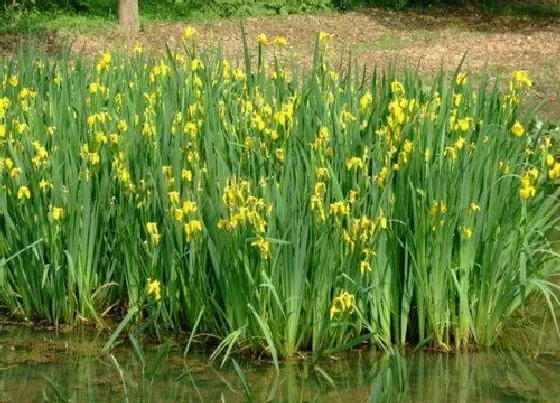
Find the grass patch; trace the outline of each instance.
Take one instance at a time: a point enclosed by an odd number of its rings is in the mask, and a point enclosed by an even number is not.
[[[76,33],[90,32],[94,33],[98,28],[114,26],[117,21],[118,3],[100,0],[84,3],[73,2],[61,4],[54,3],[47,6],[34,6],[28,7],[17,4],[13,6],[6,6],[0,13],[0,32],[19,33],[38,33],[46,31],[70,31]],[[141,20],[145,22],[159,22],[170,21],[195,23],[208,22],[215,22],[228,17],[241,17],[275,15],[284,15],[300,13],[318,13],[334,9],[329,1],[318,0],[309,2],[293,1],[269,2],[260,1],[250,2],[227,1],[217,3],[204,1],[170,2],[141,2],[140,7]]]
[[[116,26],[116,20],[114,16],[108,14],[102,15],[82,14],[78,14],[60,10],[47,12],[35,10],[29,11],[13,12],[9,15],[4,15],[0,24],[0,32],[10,33],[33,34],[39,34],[44,32],[59,31],[70,31],[74,33],[89,33],[93,34],[98,31],[110,28]]]
[[[534,2],[520,2],[516,3],[496,1],[481,5],[482,10],[498,15],[517,17],[528,17],[538,19],[551,20],[560,17],[560,6],[557,1],[555,5],[551,1],[550,4]]]

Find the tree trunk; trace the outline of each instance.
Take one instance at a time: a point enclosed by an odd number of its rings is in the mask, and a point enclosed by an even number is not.
[[[121,31],[128,33],[134,33],[139,31],[140,26],[139,21],[139,17],[138,0],[119,0],[119,7],[118,11],[119,19],[119,27]]]

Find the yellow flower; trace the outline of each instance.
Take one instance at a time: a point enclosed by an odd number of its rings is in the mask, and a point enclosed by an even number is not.
[[[372,270],[371,266],[369,262],[365,260],[362,260],[360,263],[360,271],[362,276],[366,271],[372,271]]]
[[[53,207],[51,211],[51,213],[53,220],[58,221],[62,219],[64,215],[64,211],[62,207]]]
[[[197,58],[191,60],[191,71],[195,72],[195,71],[204,69],[204,65],[202,61],[199,59],[195,59]],[[197,85],[197,78],[199,79],[197,75],[193,81],[193,85],[194,83],[196,87]]]
[[[250,246],[257,247],[259,250],[260,256],[263,260],[267,260],[271,255],[270,248],[270,242],[267,240],[263,238],[259,238],[259,239],[252,242]]]
[[[340,298],[345,309],[347,309],[347,310],[352,308],[354,304],[354,296],[348,292],[346,291],[342,291],[339,297]]]
[[[386,181],[389,171],[388,166],[383,166],[385,167],[382,167],[378,174],[374,176],[374,178],[378,186],[382,188],[385,186]]]
[[[102,132],[96,132],[95,138],[98,143],[101,144],[105,144],[108,142],[108,138],[106,134]]]
[[[389,104],[389,109],[390,115],[387,119],[388,126],[393,129],[398,129],[398,127],[404,123],[406,119],[405,109],[401,107],[398,101],[391,101]],[[381,129],[379,134],[385,134]]]
[[[460,228],[465,239],[470,239],[472,236],[473,232],[471,228],[467,226],[464,226]]]
[[[338,308],[336,304],[335,305],[334,301],[330,309],[330,319],[332,320],[336,314],[343,312],[342,309]]]
[[[521,187],[520,190],[520,196],[524,199],[526,200],[536,195],[536,188],[533,186],[528,186],[526,187]]]
[[[112,58],[111,54],[107,52],[101,55],[97,64],[97,71],[100,72],[104,70],[108,70],[112,60]]]
[[[262,33],[258,35],[257,40],[258,44],[264,46],[268,44],[268,39],[266,34]]]
[[[154,234],[158,234],[158,227],[156,222],[147,222],[146,225],[146,229],[147,233],[152,235]]]
[[[537,168],[533,167],[533,168],[528,169],[527,174],[531,176],[534,180],[538,179],[539,173],[539,172]]]
[[[153,297],[156,302],[160,300],[161,298],[161,284],[159,280],[153,280],[150,278],[148,278],[148,284],[147,286],[148,294],[153,296]]]
[[[197,31],[194,27],[190,26],[188,26],[184,28],[183,34],[183,38],[184,40],[188,40],[194,37],[195,34],[196,36]]]
[[[523,136],[523,135],[525,132],[525,130],[523,126],[517,121],[516,121],[514,125],[511,127],[511,131],[514,136],[519,137]]]
[[[279,148],[275,150],[275,155],[278,160],[278,161],[283,162],[285,158],[285,153],[283,148]]]
[[[112,58],[111,54],[107,52],[102,55],[101,61],[105,64],[110,64],[112,60]]]
[[[403,84],[396,80],[395,80],[390,83],[391,93],[395,94],[404,93],[405,91]]]
[[[406,152],[408,154],[412,153],[412,152],[414,148],[413,143],[407,139],[406,139],[403,146],[404,152]]]
[[[236,223],[231,222],[228,220],[224,219],[220,219],[217,224],[217,228],[221,230],[226,230],[231,231],[235,230],[236,227]]]
[[[28,129],[28,125],[25,123],[19,123],[16,125],[16,129],[19,135],[20,134],[21,134]]]
[[[459,136],[455,142],[454,146],[459,150],[461,150],[465,145],[465,138],[463,136]]]
[[[118,145],[120,142],[120,138],[118,134],[114,133],[113,133],[109,135],[109,137],[111,144],[116,145]]]
[[[286,37],[282,36],[275,36],[273,39],[273,44],[274,44],[280,47],[284,47],[287,46],[287,41]]]
[[[453,97],[453,103],[456,108],[457,108],[461,105],[463,96],[461,95],[463,94],[454,94]]]
[[[509,165],[510,164],[504,161],[502,159],[499,163],[499,170],[505,174],[506,174],[510,173],[511,169]]]
[[[88,156],[89,162],[92,164],[90,165],[95,165],[99,164],[100,160],[100,157],[98,153],[94,152],[95,153],[89,153]]]
[[[195,137],[197,133],[198,129],[197,125],[195,123],[191,122],[187,122],[185,125],[183,130],[185,134],[187,134],[191,136],[191,137]]]
[[[317,182],[314,186],[314,193],[317,195],[321,195],[326,190],[326,186],[324,182]]]
[[[120,120],[118,124],[117,128],[120,133],[126,132],[128,128],[128,125],[126,121],[124,120]]]
[[[332,34],[321,31],[319,34],[319,40],[323,45],[327,42],[332,38]]]
[[[287,126],[286,125],[286,121],[287,121],[285,112],[281,111],[279,111],[274,114],[274,118],[277,124],[283,127]]]
[[[0,125],[0,137],[5,137],[6,132],[6,128],[5,125],[1,124]]]
[[[386,217],[384,215],[383,210],[380,211],[379,220],[380,229],[385,230],[388,228],[388,221]]]
[[[201,233],[202,229],[202,222],[199,220],[192,220],[184,224],[184,229],[187,241],[191,241],[195,235]]]
[[[133,53],[137,55],[143,53],[143,47],[141,43],[137,41],[133,49]]]
[[[461,72],[460,71],[457,75],[455,80],[457,85],[462,85],[466,83],[467,81],[467,73]]]
[[[348,110],[346,109],[342,111],[340,119],[341,125],[344,128],[346,128],[348,124],[356,120],[356,117]]]
[[[345,290],[341,290],[340,294],[334,298],[330,310],[330,319],[332,320],[336,314],[346,312],[344,311],[352,312],[354,305],[355,300],[354,296]]]
[[[14,167],[10,172],[10,176],[11,178],[15,178],[21,175],[22,169],[21,167]],[[7,160],[9,160],[8,158]]]
[[[549,170],[548,175],[550,179],[555,179],[560,177],[560,163],[554,162],[553,168]]]
[[[472,126],[473,119],[470,117],[465,117],[467,118],[459,119],[457,122],[454,127],[456,130],[460,130],[465,132],[469,130]]]
[[[527,71],[521,70],[517,70],[512,72],[512,80],[514,81],[515,87],[520,88],[526,87],[530,87],[532,86],[532,82],[529,78]]]
[[[372,98],[371,92],[367,91],[360,99],[360,107],[362,112],[365,112],[369,106],[373,101],[373,96]]]
[[[359,169],[363,169],[365,166],[364,161],[359,157],[352,157],[347,160],[347,161],[346,165],[348,170]]]
[[[142,130],[142,135],[148,137],[152,137],[156,135],[156,131],[155,126],[145,121]]]
[[[349,215],[350,211],[350,205],[347,203],[340,201],[339,202],[335,202],[330,204],[330,213],[335,216],[338,216]]]
[[[48,189],[53,187],[52,183],[49,182],[44,179],[42,179],[39,183],[39,187],[43,192],[47,190]]]
[[[330,176],[328,168],[324,167],[317,167],[316,170],[316,175],[318,180],[320,180],[324,178],[327,178],[327,180]]]
[[[27,186],[20,186],[19,190],[18,188],[17,196],[18,200],[30,199],[31,197],[31,193]]]
[[[183,203],[182,210],[185,215],[187,215],[188,214],[197,212],[198,209],[197,206],[196,202],[190,201],[186,201]]]
[[[449,157],[453,162],[456,160],[457,156],[456,150],[454,146],[446,146],[444,150],[444,155]]]
[[[539,175],[539,171],[535,168],[531,168],[524,173],[521,177],[520,189],[519,191],[522,199],[527,200],[532,197],[536,196],[536,187],[535,185],[537,181]],[[549,176],[550,178],[550,171]]]
[[[325,211],[324,211],[322,198],[314,194],[311,198],[311,209],[314,213],[316,218],[320,221],[325,221],[326,219]]]
[[[473,202],[471,202],[469,206],[469,210],[474,213],[475,212],[480,211],[480,205],[477,204]]]
[[[117,176],[120,181],[124,183],[128,183],[130,179],[130,175],[127,169],[125,168],[120,168],[117,173]]]
[[[183,210],[178,208],[177,207],[174,211],[174,217],[176,221],[182,221],[184,214]]]
[[[238,67],[234,69],[232,75],[234,80],[238,81],[242,81],[246,79],[246,75],[241,68]]]
[[[14,74],[10,77],[9,82],[9,83],[12,87],[16,87],[18,84],[18,76],[15,74]]]
[[[191,182],[192,180],[192,171],[184,169],[183,168],[181,175],[182,179],[187,182]]]
[[[170,203],[174,204],[179,203],[180,199],[180,195],[179,192],[175,191],[170,191],[172,192],[168,192],[168,196]]]

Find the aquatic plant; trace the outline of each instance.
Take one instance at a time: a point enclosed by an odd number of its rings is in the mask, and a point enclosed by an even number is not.
[[[369,340],[383,347],[411,342],[429,343],[443,349],[492,345],[510,316],[533,290],[544,294],[551,307],[555,300],[547,276],[559,270],[549,239],[558,220],[557,185],[560,169],[555,153],[558,130],[536,121],[534,111],[520,112],[521,96],[531,82],[525,71],[514,71],[505,91],[485,75],[476,82],[459,69],[452,78],[441,72],[430,86],[413,70],[360,71],[352,62],[343,70],[335,69],[328,56],[330,35],[320,32],[311,70],[287,69],[280,61],[287,39],[258,36],[256,60],[252,60],[246,40],[244,64],[233,66],[219,51],[197,53],[195,30],[186,30],[183,50],[167,50],[163,57],[144,53],[140,44],[126,54],[101,53],[95,63],[64,53],[52,58],[27,52],[0,64],[0,252],[0,299],[14,314],[56,322],[92,321],[100,323],[112,307],[128,313],[124,325],[149,318],[152,325],[178,331],[202,331],[222,338],[214,357],[241,344],[270,353],[276,361],[299,350],[338,351]]]

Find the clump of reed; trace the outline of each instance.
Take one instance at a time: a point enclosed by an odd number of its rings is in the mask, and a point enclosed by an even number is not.
[[[158,56],[143,53],[140,44],[127,53],[100,55],[95,63],[65,53],[52,58],[25,52],[0,64],[0,251],[0,299],[13,313],[54,322],[102,321],[104,313],[116,305],[127,312],[126,322],[148,320],[156,327],[216,334],[223,340],[215,354],[228,353],[238,344],[269,351],[275,360],[301,350],[330,351],[345,349],[367,340],[383,347],[399,344],[426,342],[443,349],[493,345],[503,326],[533,290],[543,293],[551,307],[555,300],[547,276],[558,272],[557,257],[549,240],[557,222],[559,165],[554,152],[559,132],[535,119],[535,111],[521,112],[521,97],[531,82],[525,71],[514,71],[505,90],[485,76],[476,81],[459,70],[450,78],[443,71],[429,85],[413,70],[398,73],[395,68],[367,73],[350,64],[345,70],[337,70],[327,56],[329,34],[320,33],[311,70],[289,69],[279,61],[287,39],[259,36],[257,58],[252,63],[246,40],[244,64],[233,66],[219,51],[197,53],[193,30],[186,30],[185,48]]]

